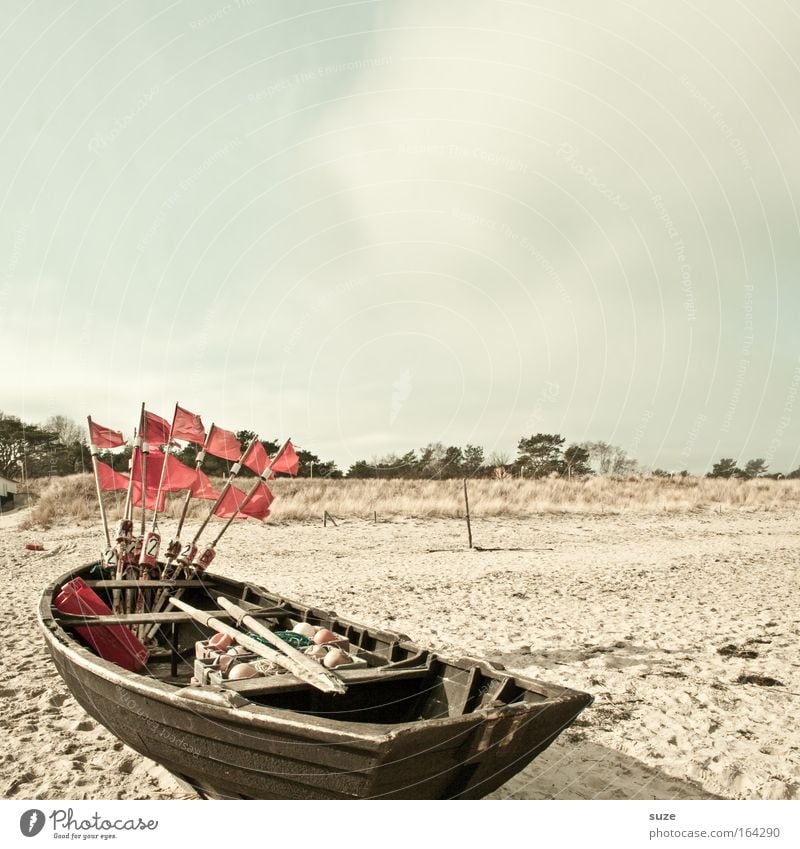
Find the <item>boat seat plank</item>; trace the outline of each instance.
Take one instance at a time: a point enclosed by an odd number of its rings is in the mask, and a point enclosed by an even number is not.
[[[130,614],[86,616],[64,615],[59,615],[55,617],[59,625],[66,628],[80,626],[127,625],[142,624],[174,624],[194,621],[189,614],[183,612],[131,613]],[[255,618],[272,618],[283,615],[283,611],[279,609],[260,609],[247,612]],[[233,615],[224,610],[213,609],[205,612],[221,619],[235,619]]]
[[[223,686],[227,689],[244,696],[257,696],[280,692],[291,692],[307,689],[309,685],[300,679],[290,674],[279,674],[279,675],[236,681],[226,681]],[[338,675],[349,686],[355,685],[376,683],[401,679],[410,679],[424,677],[428,675],[430,671],[426,665],[422,667],[400,669],[392,671],[380,672],[378,668],[343,670],[337,670]]]
[[[207,585],[200,579],[190,580],[185,579],[175,580],[148,580],[126,579],[98,579],[96,580],[87,580],[86,583],[89,587],[95,588],[116,589],[160,588],[164,587],[173,588],[203,588]]]

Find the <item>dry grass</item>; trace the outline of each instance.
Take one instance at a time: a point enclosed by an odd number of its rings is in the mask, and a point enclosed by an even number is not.
[[[697,478],[670,479],[639,477],[624,479],[598,477],[569,481],[559,478],[539,480],[474,480],[469,483],[470,508],[475,517],[525,517],[539,513],[623,513],[682,512],[707,509],[767,510],[800,505],[800,481],[740,480]],[[280,479],[271,484],[276,496],[271,521],[318,521],[324,509],[337,518],[371,518],[376,512],[379,519],[404,517],[425,518],[460,518],[465,514],[461,481],[385,480],[302,480]],[[92,476],[77,475],[32,483],[34,503],[24,527],[47,527],[60,519],[77,521],[97,519],[98,513]],[[124,492],[105,495],[109,519],[117,519],[124,500]],[[177,519],[183,502],[182,494],[169,497],[165,517]],[[205,516],[211,504],[192,500],[188,517],[195,519]]]

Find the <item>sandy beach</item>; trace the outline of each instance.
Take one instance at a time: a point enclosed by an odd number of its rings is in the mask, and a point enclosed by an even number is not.
[[[464,524],[456,520],[341,521],[337,528],[306,523],[238,524],[221,545],[214,571],[252,581],[368,624],[389,627],[448,654],[487,657],[528,675],[592,692],[596,703],[542,756],[491,797],[505,799],[696,799],[700,798],[793,799],[800,797],[800,730],[792,719],[800,702],[800,577],[796,510],[782,510],[599,515],[577,514],[476,520],[473,526],[476,544],[491,551],[467,551]],[[83,712],[56,674],[35,623],[35,607],[42,587],[67,569],[95,559],[102,539],[95,522],[59,524],[45,531],[20,529],[25,510],[0,517],[0,568],[7,612],[2,622],[2,726],[6,743],[0,776],[2,798],[61,799],[190,798],[163,769],[128,749]],[[24,549],[31,540],[43,543],[42,553]]]

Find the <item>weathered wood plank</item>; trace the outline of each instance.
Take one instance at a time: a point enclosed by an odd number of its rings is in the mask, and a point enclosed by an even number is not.
[[[180,623],[194,621],[191,615],[181,612],[160,612],[150,613],[86,616],[65,615],[56,617],[56,621],[63,627],[115,625],[156,624]],[[249,615],[255,618],[271,618],[284,615],[284,611],[278,607],[274,609],[262,609],[249,612]],[[235,619],[233,615],[224,610],[215,610],[203,611],[218,618]]]

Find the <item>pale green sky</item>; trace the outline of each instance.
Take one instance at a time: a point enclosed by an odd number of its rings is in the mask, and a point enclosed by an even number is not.
[[[0,24],[0,303],[4,349],[0,409],[36,421],[56,412],[130,429],[141,400],[167,416],[176,400],[228,428],[252,427],[267,437],[288,436],[340,463],[437,441],[513,451],[518,438],[540,430],[623,445],[646,466],[705,471],[716,458],[767,456],[774,471],[800,464],[799,230],[800,14],[789,2],[454,2],[232,2],[4,3]]]

